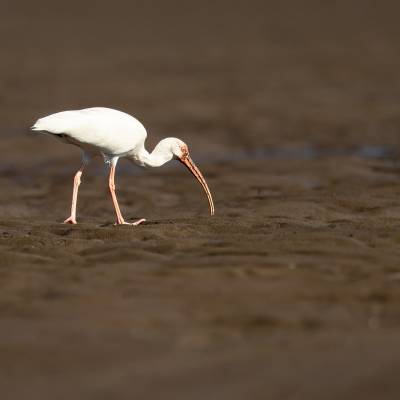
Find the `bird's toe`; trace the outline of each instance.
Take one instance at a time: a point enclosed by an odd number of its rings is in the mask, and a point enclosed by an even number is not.
[[[136,221],[132,222],[125,222],[127,221],[120,222],[116,222],[115,225],[128,225],[135,226],[140,224],[146,221],[147,220],[143,218]]]
[[[146,219],[142,218],[132,223],[132,225],[138,225],[146,221]]]
[[[77,224],[77,222],[75,218],[70,217],[68,218],[62,223],[67,224]]]

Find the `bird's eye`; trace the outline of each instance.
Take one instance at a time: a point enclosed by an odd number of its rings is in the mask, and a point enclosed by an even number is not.
[[[181,148],[180,146],[181,154],[181,158],[185,158],[189,155],[188,150],[187,148],[182,146]]]

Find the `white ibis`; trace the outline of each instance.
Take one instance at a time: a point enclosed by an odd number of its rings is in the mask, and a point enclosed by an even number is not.
[[[125,222],[120,210],[115,192],[115,186],[114,179],[116,166],[119,158],[124,157],[143,167],[159,167],[173,159],[181,161],[197,179],[205,190],[210,205],[210,214],[214,215],[214,206],[211,194],[205,179],[190,157],[188,147],[183,141],[177,138],[166,138],[160,141],[150,154],[144,146],[147,135],[145,128],[137,119],[130,115],[114,109],[96,107],[85,109],[59,112],[40,119],[30,128],[34,131],[40,131],[51,134],[65,143],[76,145],[82,149],[83,153],[81,166],[74,177],[71,213],[70,217],[66,219],[64,223],[76,224],[76,212],[78,189],[84,168],[90,161],[92,157],[100,153],[104,157],[104,162],[110,165],[109,182],[109,188],[117,218],[117,224],[137,225],[146,220],[142,218],[132,223]]]

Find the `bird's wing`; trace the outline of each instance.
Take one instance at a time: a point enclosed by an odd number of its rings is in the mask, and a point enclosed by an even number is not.
[[[89,145],[94,147],[105,153],[115,155],[122,154],[131,150],[139,145],[144,143],[147,135],[145,128],[139,121],[130,115],[113,109],[98,107],[80,110],[64,111],[47,116],[38,120],[32,128],[34,130],[49,132],[56,135],[63,134],[84,145]]]

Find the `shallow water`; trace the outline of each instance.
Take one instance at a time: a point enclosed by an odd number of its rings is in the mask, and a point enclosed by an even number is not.
[[[199,160],[219,162],[262,160],[311,160],[336,157],[357,157],[365,159],[382,159],[384,158],[391,159],[398,155],[398,151],[393,147],[381,145],[382,146],[375,146],[363,145],[358,147],[346,148],[322,148],[311,145],[301,147],[263,148],[238,151],[229,151],[225,154],[221,153],[217,155],[207,156],[201,154],[196,158]]]

